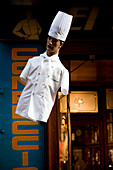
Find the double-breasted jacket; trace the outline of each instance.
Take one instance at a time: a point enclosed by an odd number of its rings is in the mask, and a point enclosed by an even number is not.
[[[47,56],[46,52],[38,56],[34,57],[28,60],[28,61],[20,76],[21,80],[25,82],[26,82],[26,84],[22,92],[18,102],[16,110],[16,114],[18,114],[22,116],[32,120],[35,121],[39,120],[40,121],[47,122],[48,119],[55,101],[58,89],[61,87],[61,91],[63,95],[67,95],[68,94],[69,84],[69,74],[68,70],[64,67],[60,60],[58,56],[58,54],[56,54],[50,57]]]

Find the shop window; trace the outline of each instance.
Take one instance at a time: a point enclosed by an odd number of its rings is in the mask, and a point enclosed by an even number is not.
[[[95,91],[71,91],[69,95],[69,97],[65,96],[64,97],[60,91],[58,96],[59,98],[60,109],[59,120],[60,124],[59,133],[59,170],[68,170],[69,168],[73,170],[80,170],[78,169],[87,170],[93,170],[97,169],[100,170],[101,168],[101,142],[100,137],[101,125],[100,121],[96,119],[92,120],[86,119],[84,120],[81,116],[81,120],[76,120],[76,115],[84,114],[87,117],[86,113],[90,114],[95,113],[93,114],[98,115],[98,93]],[[67,111],[70,110],[70,112]]]
[[[113,89],[106,89],[106,102],[107,116],[107,132],[108,146],[108,151],[109,165],[109,169],[112,169],[113,167]]]

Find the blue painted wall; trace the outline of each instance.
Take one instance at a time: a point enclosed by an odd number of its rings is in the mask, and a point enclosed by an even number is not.
[[[0,42],[0,170],[24,170],[22,169],[29,170],[44,170],[44,124],[39,122],[35,123],[31,121],[18,116],[15,114],[15,110],[19,96],[18,93],[21,92],[24,86],[21,81],[14,81],[16,77],[17,80],[19,78],[18,77],[23,67],[19,66],[19,64],[23,64],[23,62],[27,62],[27,59],[35,55],[38,55],[43,52],[43,48],[41,44],[37,43],[13,43],[9,42],[9,43]],[[13,66],[14,64],[15,68]],[[28,50],[30,49],[31,51]]]

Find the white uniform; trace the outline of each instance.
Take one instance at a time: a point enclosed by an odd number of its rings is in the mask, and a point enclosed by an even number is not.
[[[66,95],[68,94],[69,84],[69,74],[68,70],[64,67],[59,59],[58,54],[56,54],[50,57],[47,56],[46,52],[40,55],[40,56],[29,59],[25,67],[20,76],[21,80],[26,82],[26,85],[21,95],[17,106],[16,113],[22,116],[32,120],[35,121],[39,120],[40,121],[47,122],[48,119],[51,111],[54,104],[57,92],[60,87],[63,94]]]

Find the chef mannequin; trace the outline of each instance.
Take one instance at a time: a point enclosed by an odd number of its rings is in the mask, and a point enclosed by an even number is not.
[[[64,67],[60,60],[58,56],[59,51],[63,44],[68,34],[70,27],[72,19],[72,16],[60,11],[59,11],[53,21],[48,34],[46,49],[46,52],[45,52],[39,56],[34,57],[28,60],[28,61],[25,67],[20,76],[20,77],[22,81],[26,82],[26,85],[20,97],[16,110],[16,114],[18,114],[34,121],[38,121],[47,122],[48,119],[55,101],[56,95],[59,88],[61,87],[61,91],[63,95],[67,95],[68,94],[69,86],[69,74],[68,70]]]

